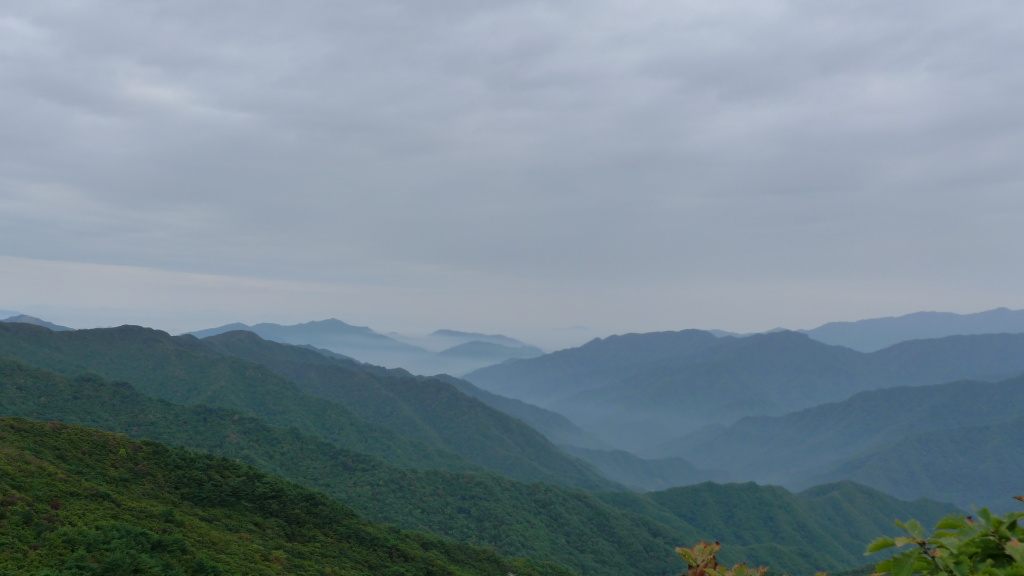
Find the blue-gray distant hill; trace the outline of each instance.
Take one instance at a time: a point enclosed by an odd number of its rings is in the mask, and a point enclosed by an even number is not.
[[[500,334],[487,334],[472,332],[468,332],[446,329],[440,329],[431,333],[427,338],[445,343],[443,347],[448,348],[449,347],[472,342],[485,342],[514,348],[528,346],[524,343],[516,339]]]
[[[54,331],[69,331],[74,329],[68,327],[59,325],[43,320],[39,318],[22,314],[15,314],[0,321],[8,323],[18,323],[31,324],[44,327]]]
[[[959,314],[944,312],[919,312],[896,317],[887,317],[848,322],[831,322],[814,329],[800,331],[821,342],[843,346],[863,352],[872,352],[906,340],[926,339],[957,335],[1012,333],[1024,333],[1024,310],[1011,310],[1004,307],[972,314]]]
[[[544,353],[539,349],[500,335],[488,335],[444,330],[436,332],[423,341],[435,345],[438,352],[410,343],[413,339],[383,335],[367,327],[352,326],[335,318],[287,326],[270,323],[251,325],[236,323],[188,333],[199,338],[203,338],[240,330],[252,332],[267,340],[294,345],[308,345],[327,350],[371,364],[391,368],[402,368],[414,374],[430,375],[444,373],[460,375],[475,369],[511,359],[535,357]]]
[[[293,325],[283,325],[271,323],[262,323],[250,326],[245,324],[237,323],[189,333],[201,339],[233,331],[243,330],[255,333],[264,339],[282,343],[298,345],[309,345],[330,350],[365,362],[390,368],[405,367],[432,355],[425,349],[402,342],[378,333],[367,327],[352,326],[336,318]]]
[[[658,444],[708,425],[729,424],[746,416],[777,415],[844,399],[862,391],[906,385],[920,386],[968,378],[993,381],[1008,378],[1024,371],[1024,335],[1005,334],[961,336],[905,342],[870,354],[818,342],[803,334],[785,331],[739,338],[719,337],[704,331],[688,330],[679,332],[630,334],[594,340],[583,346],[529,359],[489,367],[469,373],[466,378],[481,388],[561,413],[583,428],[596,433],[612,444],[646,456],[667,455],[653,450]]]
[[[907,499],[926,497],[950,501],[966,508],[973,505],[1007,509],[1013,502],[1009,497],[1020,492],[1024,463],[1024,375],[995,383],[967,380],[927,386],[889,388],[860,393],[842,402],[829,403],[782,416],[745,418],[729,426],[706,429],[666,444],[665,449],[700,466],[727,468],[734,478],[799,487],[827,481],[853,480]]]

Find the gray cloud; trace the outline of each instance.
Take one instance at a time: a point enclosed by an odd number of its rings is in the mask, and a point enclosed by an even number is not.
[[[301,313],[349,317],[352,308],[387,305],[351,288],[364,285],[423,306],[402,311],[410,324],[446,323],[441,311],[467,329],[500,328],[525,308],[543,309],[542,320],[623,330],[703,326],[756,329],[929,308],[970,311],[998,305],[1024,307],[1012,288],[1020,283],[1022,131],[1020,54],[1024,54],[1024,7],[1012,3],[771,1],[689,2],[299,2],[52,2],[0,3],[0,245],[8,257],[111,265],[332,286],[355,300],[340,305],[329,296]],[[199,295],[163,306],[209,308]],[[33,305],[25,299],[1,303],[5,308]]]

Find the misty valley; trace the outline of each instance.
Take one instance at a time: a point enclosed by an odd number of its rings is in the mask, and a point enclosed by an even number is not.
[[[773,574],[970,574],[1024,574],[1020,495],[1024,489],[1024,313],[1003,308],[975,314],[926,313],[752,334],[689,330],[613,335],[551,352],[509,336],[443,329],[424,336],[385,334],[334,319],[297,324],[232,324],[176,335],[139,325],[76,330],[13,312],[0,325],[0,575],[413,574],[491,575],[742,576],[764,565]]]

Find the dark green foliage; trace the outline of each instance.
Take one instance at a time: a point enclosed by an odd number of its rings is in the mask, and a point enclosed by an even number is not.
[[[562,452],[538,432],[514,418],[462,393],[448,382],[432,378],[417,378],[401,370],[384,370],[326,356],[309,349],[268,341],[248,332],[229,332],[204,339],[202,343],[216,351],[265,366],[294,383],[305,392],[344,405],[366,421],[386,426],[401,434],[456,453],[471,461],[512,478],[525,481],[543,481],[591,489],[611,489],[617,486],[598,475],[588,466]]]
[[[1003,517],[993,514],[984,507],[976,512],[977,518],[952,515],[942,519],[931,536],[926,536],[921,523],[916,520],[897,523],[907,535],[895,538],[878,538],[868,546],[868,553],[894,548],[904,548],[901,552],[879,563],[875,571],[880,574],[890,573],[894,576],[922,575],[927,576],[1024,576],[1024,528],[1020,523],[1024,513],[1018,512],[1010,513]],[[1018,500],[1024,501],[1024,497],[1016,496]]]
[[[466,574],[570,574],[557,566],[503,559],[491,551],[367,524],[347,508],[325,496],[225,459],[148,442],[136,443],[122,436],[58,424],[3,419],[0,425],[0,505],[5,513],[0,525],[0,574],[81,575],[158,574],[162,575],[361,574],[419,575]]]

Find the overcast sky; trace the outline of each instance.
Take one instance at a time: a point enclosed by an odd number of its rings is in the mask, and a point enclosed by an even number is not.
[[[0,306],[76,327],[137,323],[177,332],[237,321],[292,323],[324,318],[415,334],[445,327],[544,339],[580,324],[596,334],[698,327],[751,331],[932,310],[974,312],[1001,306],[1024,309],[1024,3],[1003,1],[871,0],[396,1],[0,0]]]

